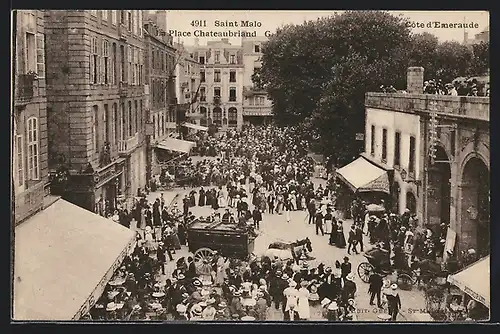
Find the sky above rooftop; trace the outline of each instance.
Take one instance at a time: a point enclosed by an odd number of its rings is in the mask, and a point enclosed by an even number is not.
[[[315,20],[321,17],[325,17],[341,11],[226,11],[220,10],[204,11],[170,10],[166,13],[168,29],[183,33],[184,37],[174,37],[174,41],[190,45],[195,43],[194,30],[221,32],[229,30],[233,31],[237,30],[256,31],[257,36],[264,36],[266,31],[273,33],[280,27],[287,24],[300,24],[307,20]],[[489,13],[485,11],[389,11],[395,15],[402,15],[408,18],[412,22],[419,23],[412,29],[414,33],[427,32],[434,34],[441,41],[451,40],[460,42],[464,41],[464,32],[468,33],[469,39],[489,26]],[[240,26],[242,21],[260,22],[260,27],[251,28],[233,27],[216,27],[216,20],[220,23],[236,21]],[[474,28],[467,29],[459,28],[436,28],[433,22],[448,23],[462,23],[473,24]],[[215,40],[220,38],[199,37],[199,44],[204,45],[209,40]],[[232,44],[239,44],[242,38],[228,38]],[[185,37],[186,33],[190,33],[191,37]],[[200,27],[191,26],[192,22]]]

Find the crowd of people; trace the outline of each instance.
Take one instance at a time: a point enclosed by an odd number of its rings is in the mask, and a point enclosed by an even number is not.
[[[424,81],[422,93],[427,94],[447,95],[456,96],[489,96],[490,92],[489,83],[480,82],[475,78],[458,78],[451,82],[445,83],[440,79],[433,79]],[[380,85],[380,91],[386,93],[408,93],[403,90],[398,90],[391,85],[388,86]]]
[[[348,257],[336,262],[333,269],[322,264],[313,267],[309,264],[307,256],[286,261],[265,256],[246,262],[215,254],[211,264],[212,272],[209,276],[198,274],[193,256],[178,258],[174,272],[166,272],[167,262],[174,261],[174,253],[189,243],[187,232],[190,224],[196,220],[218,221],[254,232],[259,229],[263,213],[283,215],[286,222],[290,222],[290,213],[299,210],[307,212],[306,223],[313,225],[317,235],[327,236],[325,242],[346,250],[346,255],[357,254],[374,245],[374,249],[385,254],[369,281],[370,305],[377,299],[377,306],[386,309],[391,319],[396,320],[401,304],[397,285],[386,279],[387,270],[411,270],[424,268],[422,259],[432,264],[443,254],[447,226],[443,224],[439,232],[418,228],[416,217],[407,210],[401,216],[388,211],[375,213],[369,211],[366,203],[357,199],[352,203],[351,212],[354,221],[348,232],[344,233],[345,224],[335,205],[335,183],[317,187],[310,180],[314,164],[307,156],[307,144],[294,136],[294,129],[269,126],[262,128],[248,128],[241,132],[228,132],[222,140],[207,139],[199,148],[203,152],[203,145],[216,156],[194,163],[188,158],[181,163],[192,174],[193,189],[171,207],[165,201],[162,194],[152,203],[148,203],[145,194],[138,192],[138,200],[130,211],[117,211],[112,219],[137,231],[137,245],[132,254],[126,258],[113,281],[118,284],[108,284],[104,293],[90,313],[93,319],[119,319],[142,320],[148,319],[205,320],[266,320],[270,307],[280,311],[284,321],[310,320],[312,309],[322,313],[323,318],[333,321],[356,319],[356,295],[358,289],[353,279],[353,269]],[[210,217],[195,217],[191,210],[196,206],[213,208]],[[363,244],[365,234],[371,246]]]

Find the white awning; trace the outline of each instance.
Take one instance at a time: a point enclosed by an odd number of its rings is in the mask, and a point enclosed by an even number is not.
[[[185,153],[189,153],[190,151],[197,144],[194,142],[188,141],[172,138],[167,138],[156,145],[157,148],[168,150]]]
[[[135,243],[135,233],[121,225],[61,199],[51,205],[25,222],[15,228],[14,287],[13,293],[14,299],[14,320],[32,320],[61,321],[78,319],[90,309],[99,298],[111,277]]]
[[[490,256],[488,256],[472,264],[456,274],[448,276],[447,281],[456,286],[466,293],[471,297],[489,308],[490,306]]]
[[[362,157],[359,158],[347,165],[337,170],[337,175],[348,185],[355,191],[366,192],[373,191],[377,191],[389,193],[389,182],[387,172],[383,169],[376,166]]]
[[[203,126],[191,123],[186,122],[181,125],[192,129],[193,129],[201,131],[207,131],[208,129],[208,127]]]

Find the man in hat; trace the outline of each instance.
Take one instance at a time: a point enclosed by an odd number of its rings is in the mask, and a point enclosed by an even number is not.
[[[267,300],[265,299],[265,295],[263,291],[258,291],[257,294],[257,298],[255,308],[256,320],[258,320],[262,321],[266,320],[266,316],[268,307]]]
[[[315,217],[316,235],[319,235],[319,231],[321,231],[322,236],[324,236],[323,223],[323,215],[321,211],[322,210],[318,208],[318,209],[316,212]]]
[[[341,265],[341,275],[344,280],[346,276],[352,272],[352,266],[350,262],[348,257],[344,257],[344,261]]]
[[[347,252],[350,256],[351,252],[351,248],[356,254],[359,254],[356,248],[357,244],[356,229],[355,225],[353,224],[350,229],[348,239],[348,247]]]
[[[213,298],[209,298],[206,302],[207,305],[202,312],[202,316],[203,320],[215,320],[216,313],[216,309],[214,306],[215,303],[215,299]]]
[[[234,286],[239,289],[242,283],[242,280],[241,275],[237,274],[233,269],[229,269],[228,277],[230,286],[231,285],[235,285]]]
[[[288,275],[283,274],[281,270],[277,270],[270,280],[269,293],[274,301],[276,310],[280,309],[279,308],[280,304],[284,305],[286,301],[285,301],[283,293],[284,290],[287,286]]]
[[[202,316],[203,308],[201,305],[197,304],[196,304],[192,306],[190,312],[190,320],[193,321],[198,321],[203,320]]]
[[[388,312],[390,316],[391,314],[391,320],[394,321],[397,319],[397,316],[401,307],[401,301],[399,295],[396,290],[398,289],[397,284],[392,284],[389,290],[385,292],[387,300],[388,306]]]
[[[188,269],[186,273],[187,278],[190,279],[191,279],[197,276],[196,269],[193,257],[189,256],[188,259]]]
[[[262,214],[259,208],[256,206],[253,211],[252,215],[254,226],[254,228],[259,229],[260,227],[260,223],[262,220]]]
[[[377,298],[377,305],[380,309],[382,307],[381,300],[381,292],[383,284],[383,279],[378,270],[376,270],[369,278],[369,289],[368,291],[370,295],[370,305],[374,305],[374,301],[376,295]]]
[[[161,269],[162,275],[165,275],[165,266],[166,258],[165,253],[166,251],[164,247],[164,243],[163,242],[159,242],[158,245],[156,253],[157,253],[157,258],[159,265]],[[170,253],[170,260],[172,261],[173,259]]]
[[[178,320],[183,321],[189,320],[188,317],[187,313],[187,309],[186,305],[182,304],[178,304],[176,307],[176,313],[174,316],[174,320]]]
[[[347,307],[349,298],[350,299],[354,299],[356,291],[357,291],[357,287],[354,281],[353,280],[354,278],[352,274],[348,274],[344,280],[344,285],[342,291],[341,298],[342,302],[342,306]]]

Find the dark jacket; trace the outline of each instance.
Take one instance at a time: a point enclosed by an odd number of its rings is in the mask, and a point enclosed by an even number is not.
[[[289,311],[291,310],[284,312],[284,321],[300,321],[300,317],[298,312],[294,310],[295,311]],[[290,312],[293,312],[294,316],[293,315],[293,320],[290,319]]]
[[[347,276],[350,272],[351,274],[352,266],[350,262],[346,263],[345,262],[341,264],[341,273],[343,277]]]
[[[373,273],[369,278],[369,288],[368,292],[374,292],[372,293],[380,292],[383,285],[383,281],[382,276],[376,273]]]
[[[254,210],[253,213],[253,220],[256,221],[260,221],[258,222],[262,221],[262,215],[260,211],[260,210],[255,209],[257,210]]]

